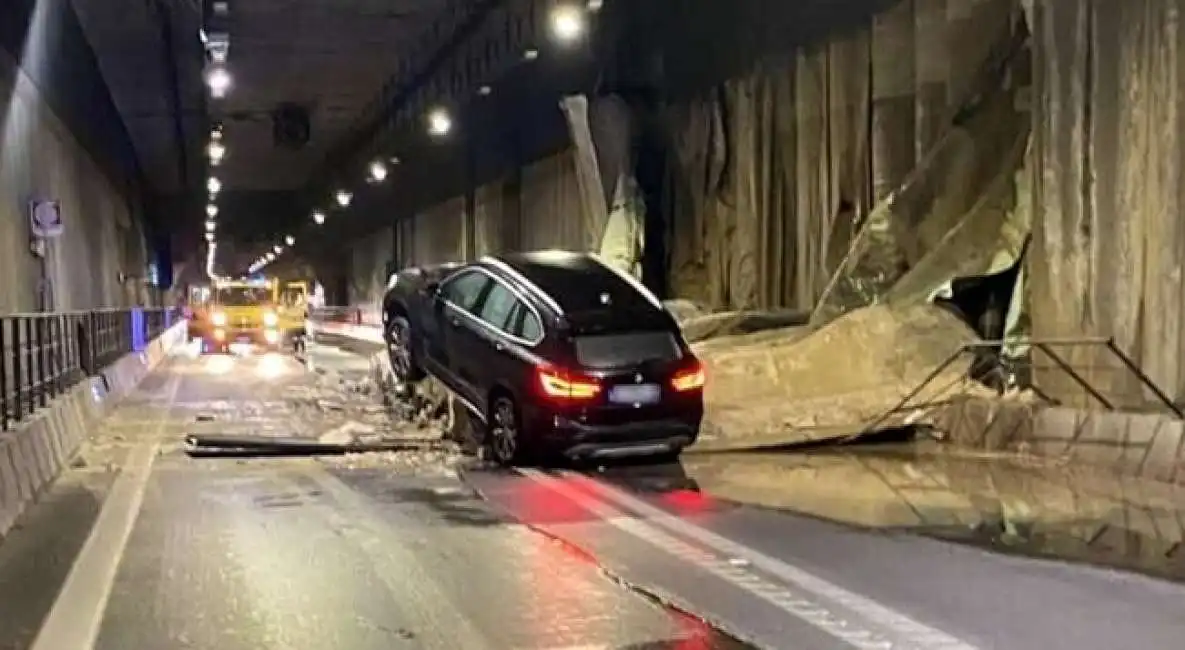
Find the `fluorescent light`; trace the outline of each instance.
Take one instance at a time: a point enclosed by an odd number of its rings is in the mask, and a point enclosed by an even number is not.
[[[382,161],[377,160],[370,163],[369,171],[370,179],[374,182],[382,182],[388,175],[388,170],[386,166]]]
[[[228,71],[222,67],[215,67],[210,69],[206,76],[206,81],[211,91],[212,96],[216,98],[224,97],[232,84],[232,78]]]
[[[551,30],[556,39],[562,42],[572,42],[581,37],[584,32],[586,25],[584,10],[574,5],[559,5],[552,10],[550,18]]]
[[[446,110],[442,108],[437,108],[430,112],[428,118],[428,129],[430,134],[434,136],[443,136],[448,134],[452,128],[452,119]]]
[[[211,142],[210,142],[207,148],[207,153],[212,163],[216,165],[220,163],[225,155],[226,151],[226,146],[220,141],[216,140]]]

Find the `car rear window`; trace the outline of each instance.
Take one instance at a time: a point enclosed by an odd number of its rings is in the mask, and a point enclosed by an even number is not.
[[[674,334],[668,331],[645,331],[586,336],[579,336],[574,339],[577,361],[584,367],[594,369],[617,368],[652,361],[671,361],[681,358],[682,352]]]
[[[609,269],[594,261],[588,261],[571,267],[532,265],[527,267],[527,277],[560,305],[565,312],[578,312],[601,309],[608,307],[628,310],[655,309],[648,298],[628,282]]]

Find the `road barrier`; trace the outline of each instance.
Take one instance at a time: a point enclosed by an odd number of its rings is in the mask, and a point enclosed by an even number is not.
[[[129,308],[75,312],[12,314],[0,317],[0,431],[8,431],[87,378],[98,375],[126,354],[143,351],[180,318],[172,308]]]
[[[383,344],[381,321],[377,313],[373,310],[356,307],[323,307],[310,311],[306,326],[306,331],[314,342],[322,335],[338,336],[369,343]]]
[[[0,540],[69,462],[85,440],[106,415],[111,405],[134,389],[178,347],[186,342],[187,322],[168,309],[129,309],[55,314],[23,314],[0,317],[3,358],[0,375],[5,431],[0,432]]]

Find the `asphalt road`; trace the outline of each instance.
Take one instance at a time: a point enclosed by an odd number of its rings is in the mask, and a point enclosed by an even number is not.
[[[415,463],[401,457],[338,459],[190,459],[183,454],[178,439],[196,427],[234,427],[310,435],[339,424],[342,408],[312,408],[309,404],[330,401],[333,386],[287,358],[177,358],[122,406],[92,444],[0,547],[0,648],[67,650],[410,648],[487,649],[698,649],[758,647],[815,650],[858,648],[975,649],[1177,649],[1185,638],[1185,589],[1175,584],[1108,570],[1010,556],[888,529],[868,530],[780,510],[744,504],[744,493],[715,494],[711,477],[754,471],[743,458],[688,459],[683,465],[618,467],[599,470],[490,470],[437,454]],[[861,494],[843,481],[814,489],[850,506]]]

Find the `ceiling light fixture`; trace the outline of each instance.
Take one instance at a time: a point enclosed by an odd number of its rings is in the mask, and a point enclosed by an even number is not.
[[[376,183],[380,183],[386,179],[388,175],[388,169],[382,161],[376,160],[371,163],[369,169],[369,177],[372,182]]]
[[[554,37],[561,42],[570,43],[577,40],[583,35],[586,25],[584,10],[576,5],[564,4],[555,7],[552,11],[550,17],[551,30]]]
[[[205,238],[207,242],[214,242],[215,237],[214,233],[210,232],[205,233]]]
[[[218,206],[212,203],[211,203],[206,206],[206,213],[208,217],[213,218],[217,216],[219,212]]]
[[[217,66],[210,69],[206,75],[206,81],[214,98],[220,98],[224,97],[232,84],[232,79],[230,73],[223,67]]]
[[[277,255],[281,254],[283,250],[283,246],[277,245],[273,247],[273,252]]]
[[[214,140],[207,146],[207,153],[210,160],[211,164],[216,166],[221,163],[226,153],[226,147],[220,140]]]
[[[484,96],[489,96],[492,92],[492,87],[489,85],[481,85],[477,91],[479,95]]]
[[[295,238],[291,235],[287,235],[285,238],[285,242],[287,246],[293,246],[295,243]]]
[[[205,222],[206,231],[211,232],[215,231],[216,227],[216,221],[210,220]]]
[[[274,261],[276,257],[275,253],[269,252],[265,255],[266,261],[270,262]]]
[[[343,190],[338,190],[335,197],[338,205],[344,208],[349,206],[352,200],[352,195],[350,192]]]
[[[452,120],[448,112],[442,108],[436,108],[429,113],[428,118],[428,129],[430,134],[437,137],[445,136],[452,130]]]
[[[524,55],[523,56],[525,60],[530,61],[536,60],[539,55],[538,49],[531,48],[524,51]]]
[[[222,190],[222,185],[219,179],[215,177],[210,177],[207,182],[207,188],[209,192],[212,196],[217,194]]]
[[[315,224],[320,225],[324,224],[326,217],[324,213],[320,211],[314,211],[312,215],[313,220]]]

